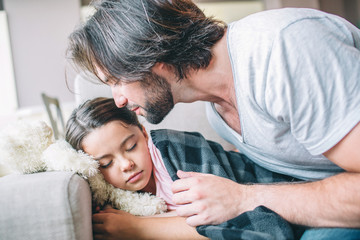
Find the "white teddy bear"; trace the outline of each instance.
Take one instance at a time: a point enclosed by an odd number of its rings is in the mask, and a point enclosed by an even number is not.
[[[2,171],[7,173],[28,174],[45,171],[70,171],[76,173],[88,181],[92,192],[93,200],[96,204],[103,205],[108,202],[115,208],[140,216],[147,216],[165,212],[167,208],[165,202],[161,199],[147,193],[141,193],[115,188],[104,180],[103,176],[98,169],[98,162],[88,155],[81,151],[77,151],[71,147],[71,145],[64,140],[60,140],[54,141],[52,129],[43,121],[28,123],[23,121],[19,121],[11,124],[0,133],[0,167]]]

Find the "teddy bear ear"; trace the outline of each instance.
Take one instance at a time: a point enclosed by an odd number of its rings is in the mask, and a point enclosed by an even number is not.
[[[69,143],[64,140],[58,140],[47,148],[42,154],[42,158],[46,163],[48,171],[70,171],[75,172],[82,176],[82,177],[87,178],[93,176],[98,173],[98,162],[88,155],[81,151],[77,151],[71,147]]]

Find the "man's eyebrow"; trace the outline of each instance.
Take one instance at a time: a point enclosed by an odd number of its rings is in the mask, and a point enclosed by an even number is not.
[[[121,148],[125,145],[127,141],[136,136],[134,135],[136,134],[132,134],[128,136],[121,142],[120,147]],[[95,158],[94,156],[94,160],[98,161],[101,160],[101,159],[106,157],[110,155],[109,154],[105,154],[99,157],[97,157]]]

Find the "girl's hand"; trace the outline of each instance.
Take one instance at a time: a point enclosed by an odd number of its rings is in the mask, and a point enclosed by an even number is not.
[[[102,207],[96,204],[95,203],[94,201],[92,204],[92,212],[93,214],[98,213],[103,210],[106,209],[112,208],[113,209],[111,205],[107,204],[106,205]]]
[[[123,211],[111,208],[107,208],[102,210],[98,213],[93,214],[92,223],[93,221],[93,234],[95,240],[100,239],[133,239],[138,237],[141,232],[140,223],[140,218],[128,213]]]

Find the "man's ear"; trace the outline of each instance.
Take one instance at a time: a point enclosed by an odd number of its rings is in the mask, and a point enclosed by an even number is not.
[[[157,62],[152,68],[153,73],[157,74],[158,75],[167,79],[172,79],[174,75],[173,65],[172,67],[171,65],[161,62]]]
[[[161,62],[157,62],[152,68],[153,72],[157,74],[159,74],[165,67],[165,63]]]

